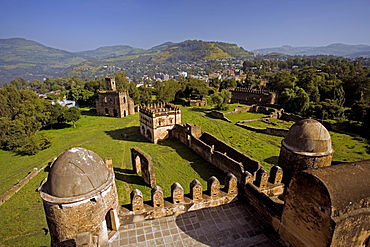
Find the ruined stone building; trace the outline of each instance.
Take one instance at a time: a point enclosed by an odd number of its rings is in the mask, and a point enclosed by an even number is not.
[[[161,140],[167,139],[169,136],[169,132],[175,125],[181,123],[181,113],[180,109],[176,106],[172,104],[166,103],[159,103],[140,107],[139,113],[140,111],[140,133],[152,142],[156,143]]]
[[[162,188],[156,185],[150,156],[138,148],[131,149],[133,170],[138,173],[140,169],[145,181],[151,188],[151,201],[145,201],[140,190],[131,191],[131,205],[118,206],[118,202],[113,171],[93,152],[80,148],[73,148],[62,154],[51,167],[47,181],[43,184],[41,192],[53,246],[120,246],[142,244],[146,241],[148,247],[158,244],[177,245],[171,241],[186,236],[196,240],[194,244],[234,246],[234,240],[237,246],[282,246],[256,235],[259,230],[239,231],[242,227],[258,224],[248,219],[248,224],[239,214],[233,215],[233,211],[239,210],[236,205],[221,213],[232,220],[226,224],[218,218],[221,224],[214,229],[214,220],[208,220],[203,218],[221,216],[220,206],[234,203],[237,199],[256,213],[276,234],[290,246],[340,247],[355,246],[370,247],[370,160],[334,165],[331,162],[333,151],[329,132],[322,124],[312,119],[306,119],[296,122],[290,129],[283,140],[278,165],[272,167],[270,172],[265,171],[260,162],[237,150],[210,134],[201,131],[201,127],[190,123],[180,124],[180,119],[174,119],[180,112],[172,105],[160,104],[143,108],[143,118],[140,117],[140,130],[152,141],[168,138],[174,138],[187,146],[210,164],[225,172],[225,187],[221,189],[219,180],[214,177],[209,178],[205,192],[198,180],[190,182],[190,193],[185,195],[183,187],[175,182],[171,187],[171,198],[164,198]],[[164,127],[157,122],[172,117],[174,125],[154,137],[156,127]],[[194,218],[201,210],[200,217],[213,227],[201,229],[204,225],[199,224],[200,218]],[[181,226],[181,224],[190,224],[179,231],[175,228],[167,229],[163,226]],[[207,208],[217,208],[209,214],[204,213]],[[182,246],[188,246],[186,241],[177,241]],[[190,216],[184,220],[176,221],[186,214]],[[199,235],[215,232],[205,238]],[[175,222],[168,220],[158,221],[164,218],[175,219]],[[240,223],[237,229],[233,229],[232,225]],[[170,236],[173,229],[175,236]],[[159,240],[153,242],[153,237]],[[167,121],[165,126],[171,125]]]
[[[57,158],[51,166],[47,180],[42,186],[40,193],[43,201],[46,216],[51,238],[51,246],[103,246],[108,243],[108,239],[113,232],[118,230],[120,223],[118,217],[118,212],[119,206],[114,173],[112,169],[109,169],[102,159],[92,151],[76,147],[66,151]]]
[[[240,88],[238,87],[233,90],[231,90],[231,94],[232,93],[230,102],[233,103],[238,103],[250,105],[256,104],[263,105],[276,104],[278,100],[278,95],[276,92],[268,90],[253,90],[244,88]]]
[[[115,78],[109,77],[105,78],[106,86],[106,91],[102,91],[98,93],[98,99],[96,100],[96,104],[97,114],[101,116],[106,116],[117,117],[121,118],[126,116],[135,114],[135,108],[134,101],[130,97],[127,91],[116,90]]]

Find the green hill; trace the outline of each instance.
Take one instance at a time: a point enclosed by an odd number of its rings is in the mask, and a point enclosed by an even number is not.
[[[86,59],[71,52],[48,47],[34,41],[18,38],[13,38],[11,39],[0,39],[0,85],[6,82],[10,82],[14,77],[22,77],[28,80],[37,79],[41,79],[45,77],[50,77],[61,74],[69,67],[80,63],[87,60]]]
[[[140,54],[144,53],[145,51],[144,49],[129,47],[131,46],[122,45],[119,45],[115,46],[111,46],[101,47],[94,50],[91,50],[78,52],[74,53],[80,56],[84,57],[90,60],[95,59],[105,59],[115,57],[131,55]]]
[[[0,86],[8,82],[17,77],[21,77],[27,80],[42,79],[48,77],[57,77],[77,75],[83,78],[93,78],[107,75],[107,71],[100,69],[104,66],[121,67],[128,62],[139,63],[176,63],[180,61],[187,62],[192,62],[203,59],[208,60],[233,57],[242,59],[253,55],[237,45],[220,42],[210,42],[191,40],[178,43],[167,42],[146,50],[123,45],[102,47],[92,50],[77,52],[70,52],[45,46],[37,42],[20,38],[13,38],[9,39],[0,39]]]
[[[231,44],[219,42],[209,42],[193,40],[190,40],[179,43],[173,44],[165,50],[160,52],[152,57],[149,61],[156,62],[173,62],[184,61],[191,62],[202,59],[215,59],[236,57],[239,58],[243,58],[252,56],[253,54],[234,44]]]

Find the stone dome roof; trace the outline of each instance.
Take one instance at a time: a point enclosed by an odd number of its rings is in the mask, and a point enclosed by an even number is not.
[[[95,153],[89,150],[82,148],[76,147],[66,151],[57,158],[51,167],[45,187],[45,192],[52,196],[64,198],[80,196],[96,190],[101,186],[106,183],[110,176],[110,171],[106,166],[103,160]]]
[[[286,135],[282,143],[284,147],[291,151],[299,154],[315,156],[325,155],[333,153],[332,145],[331,141],[331,137],[327,129],[319,122],[313,119],[309,118],[295,123],[289,130]]]

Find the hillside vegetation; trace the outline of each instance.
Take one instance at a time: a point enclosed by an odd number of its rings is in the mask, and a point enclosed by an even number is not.
[[[215,59],[235,57],[240,58],[244,58],[248,57],[253,56],[253,54],[234,44],[230,44],[219,42],[208,42],[193,40],[189,40],[177,44],[173,44],[165,50],[160,52],[152,57],[149,61],[156,62],[172,62],[185,61],[189,62],[196,61],[202,59]]]
[[[28,80],[33,79],[41,79],[45,77],[60,75],[69,67],[75,65],[87,60],[83,57],[79,56],[74,53],[48,47],[34,41],[18,38],[12,39],[0,39],[0,79],[1,85],[5,82],[10,82],[10,80],[16,77],[22,77]]]

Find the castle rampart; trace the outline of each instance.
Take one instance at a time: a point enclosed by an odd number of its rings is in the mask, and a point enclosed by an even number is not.
[[[239,103],[251,105],[252,104],[275,104],[278,100],[278,95],[275,91],[265,90],[254,90],[243,88],[236,88],[233,90],[231,90],[232,95],[231,98],[231,103]]]
[[[151,191],[151,201],[145,201],[140,190],[135,190],[131,192],[131,204],[126,207],[122,207],[119,215],[124,224],[169,216],[210,207],[213,207],[229,203],[235,200],[238,194],[237,181],[236,177],[230,173],[225,177],[225,184],[224,188],[220,189],[220,183],[217,178],[213,177],[210,178],[207,183],[207,189],[203,190],[202,186],[197,180],[193,180],[190,184],[190,193],[186,195],[184,194],[184,190],[179,183],[174,183],[171,187],[171,198],[164,198],[162,188],[156,185]]]

